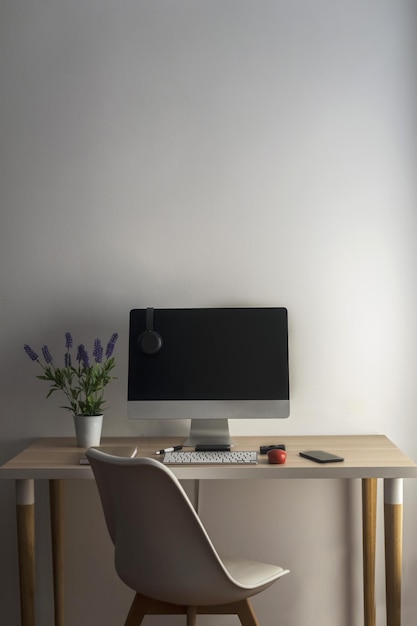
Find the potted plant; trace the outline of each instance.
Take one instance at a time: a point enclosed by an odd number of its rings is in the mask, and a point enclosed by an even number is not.
[[[47,398],[56,391],[62,391],[68,403],[61,407],[70,411],[73,415],[78,447],[86,448],[100,443],[103,414],[104,392],[106,387],[114,378],[111,373],[116,364],[113,352],[118,336],[117,332],[113,334],[108,342],[105,351],[100,339],[95,339],[92,353],[93,359],[92,364],[84,344],[80,344],[77,349],[75,361],[71,352],[73,345],[73,337],[68,331],[65,335],[65,342],[64,367],[57,367],[47,346],[42,347],[43,362],[38,355],[28,344],[24,344],[24,349],[32,361],[38,362],[44,372],[37,376],[38,379],[51,382]]]

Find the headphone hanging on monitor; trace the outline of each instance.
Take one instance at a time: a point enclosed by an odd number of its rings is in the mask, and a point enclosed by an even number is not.
[[[162,338],[159,333],[155,331],[153,327],[154,315],[154,308],[146,308],[146,330],[139,335],[138,342],[139,347],[143,353],[149,355],[153,355],[157,353],[161,348],[163,343]]]

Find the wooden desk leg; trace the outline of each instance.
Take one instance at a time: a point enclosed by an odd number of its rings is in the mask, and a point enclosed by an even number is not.
[[[362,513],[363,535],[363,581],[364,603],[364,622],[365,626],[375,626],[376,622],[375,581],[376,536],[376,515],[377,493],[377,478],[362,479]]]
[[[51,532],[53,571],[54,601],[55,626],[64,626],[64,595],[63,572],[63,498],[62,481],[58,480],[49,480]]]
[[[21,626],[35,626],[35,519],[34,510],[35,506],[34,487],[34,481],[30,479],[16,481],[16,503],[17,525],[18,554],[20,589]]]
[[[384,509],[385,531],[385,561],[387,626],[400,626],[401,622],[401,586],[402,564],[402,536],[403,514],[403,479],[384,479]]]

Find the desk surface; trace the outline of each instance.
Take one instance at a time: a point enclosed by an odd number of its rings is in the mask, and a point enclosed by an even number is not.
[[[336,436],[239,437],[234,437],[235,449],[248,450],[259,450],[259,446],[281,442],[286,443],[287,461],[284,465],[269,465],[266,456],[258,455],[258,465],[169,466],[179,479],[213,479],[316,478],[417,478],[417,464],[409,458],[384,435],[340,435]],[[78,463],[84,449],[76,448],[75,438],[44,438],[36,441],[0,468],[0,478],[7,479],[92,479],[93,475],[90,466],[82,466]],[[183,438],[173,437],[104,437],[101,442],[102,446],[120,447],[136,445],[138,449],[137,456],[145,456],[162,459],[154,453],[159,449],[183,443]],[[298,456],[301,450],[327,450],[345,458],[344,462],[325,464],[318,464]]]

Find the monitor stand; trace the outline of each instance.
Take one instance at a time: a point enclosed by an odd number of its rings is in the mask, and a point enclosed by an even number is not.
[[[191,419],[191,423],[189,436],[183,446],[190,446],[194,447],[198,444],[226,444],[232,446],[233,444],[230,435],[228,421],[226,418],[212,418],[208,419]]]

